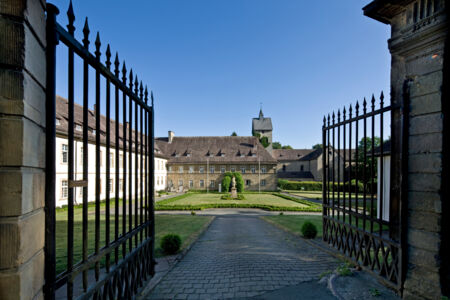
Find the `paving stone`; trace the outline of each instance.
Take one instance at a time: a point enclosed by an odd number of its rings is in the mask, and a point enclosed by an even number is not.
[[[296,285],[303,282],[319,279],[319,274],[336,268],[339,263],[336,259],[312,246],[301,239],[294,237],[256,217],[244,216],[221,216],[216,218],[205,233],[192,247],[186,255],[166,276],[152,292],[145,299],[166,299],[165,295],[172,296],[177,299],[186,295],[188,299],[221,299],[253,297],[288,286]]]

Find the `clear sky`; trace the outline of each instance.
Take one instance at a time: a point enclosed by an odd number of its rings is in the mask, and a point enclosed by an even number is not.
[[[257,116],[261,102],[265,116],[272,117],[274,140],[298,148],[308,148],[321,141],[321,128],[323,115],[375,93],[377,96],[382,89],[389,98],[390,57],[387,47],[390,32],[388,26],[363,16],[362,8],[371,0],[325,0],[317,1],[295,0],[197,0],[99,1],[73,0],[76,17],[76,37],[81,41],[84,18],[88,16],[91,33],[91,52],[96,31],[100,31],[103,53],[107,42],[111,44],[111,50],[127,63],[153,91],[155,96],[155,136],[167,136],[167,130],[173,130],[177,136],[213,136],[230,135],[234,130],[239,135],[251,135],[251,118]],[[62,10],[58,20],[65,27],[68,0],[52,0]],[[65,63],[59,63],[68,51],[58,46],[58,75],[65,72]],[[67,97],[66,83],[62,80],[57,80],[57,93]]]

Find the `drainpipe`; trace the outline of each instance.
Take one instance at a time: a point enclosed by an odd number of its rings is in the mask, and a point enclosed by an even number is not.
[[[259,194],[261,190],[261,168],[260,161],[260,157],[258,157],[258,162],[259,178],[259,186],[258,184],[259,190]]]

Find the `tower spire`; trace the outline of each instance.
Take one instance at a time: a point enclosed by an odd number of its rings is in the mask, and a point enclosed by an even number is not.
[[[262,110],[262,102],[260,102],[260,106],[259,119],[265,118],[264,117]]]

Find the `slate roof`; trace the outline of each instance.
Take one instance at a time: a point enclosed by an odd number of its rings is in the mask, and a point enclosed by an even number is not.
[[[206,163],[208,160],[210,164],[218,163],[232,163],[237,164],[258,163],[259,160],[262,163],[271,163],[276,164],[277,162],[261,144],[256,137],[234,136],[199,136],[197,137],[174,137],[171,143],[168,142],[168,138],[156,138],[155,142],[164,154],[169,155],[169,163]]]
[[[272,149],[272,157],[278,161],[295,161],[299,160],[303,157],[307,156],[309,154],[315,150],[309,149]]]
[[[56,126],[56,134],[61,136],[68,137],[68,100],[60,96],[56,96],[56,118],[59,120],[60,124]],[[83,106],[74,103],[74,138],[79,140],[83,138]],[[95,112],[88,109],[88,141],[95,143],[95,139],[96,135],[92,131],[96,129],[95,120]],[[100,142],[102,145],[106,145],[106,116],[100,114]],[[111,119],[110,122],[110,137],[111,147],[115,147],[115,130],[116,122]],[[122,123],[118,123],[119,127],[119,146],[121,150],[123,147],[123,131],[124,127]],[[164,154],[158,151],[157,145],[155,145],[155,156],[165,158]],[[127,131],[127,150],[129,146],[129,128]],[[132,142],[135,142],[135,130],[132,130]],[[140,147],[140,133],[138,132],[137,142],[138,140],[138,147]],[[79,125],[81,130],[77,130],[75,125]],[[144,139],[145,135],[143,135]]]
[[[253,118],[252,121],[252,131],[259,130],[269,131],[273,130],[271,119],[272,118],[268,118],[264,117],[262,110],[260,110],[259,117],[257,118]]]
[[[322,153],[323,152],[322,148],[318,148],[320,149],[315,149],[311,151],[311,152],[304,156],[305,157],[300,158],[300,161],[309,161],[317,159]]]

